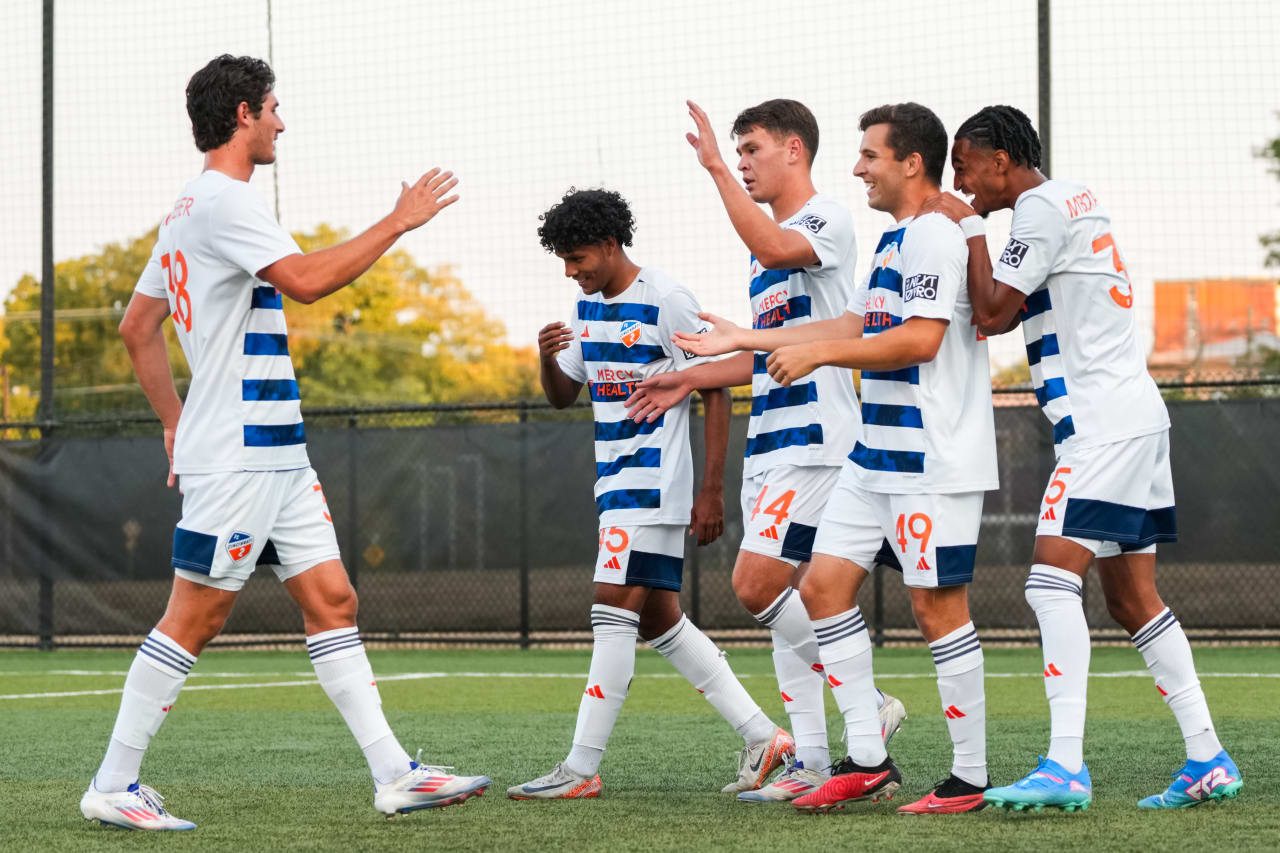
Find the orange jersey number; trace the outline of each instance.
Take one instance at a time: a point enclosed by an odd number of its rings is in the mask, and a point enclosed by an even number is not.
[[[184,256],[180,250],[176,250],[171,254],[162,255],[162,266],[167,273],[168,279],[168,290],[174,294],[174,310],[172,314],[175,324],[181,324],[188,333],[192,328],[192,312],[190,295],[186,288],[188,273],[188,267]]]
[[[1117,285],[1110,289],[1109,294],[1114,302],[1122,308],[1132,308],[1132,286],[1125,266],[1111,234],[1108,233],[1092,241],[1092,249],[1095,254],[1102,252],[1109,248],[1112,250],[1112,259],[1115,270],[1125,276],[1127,287],[1126,292],[1121,292]]]

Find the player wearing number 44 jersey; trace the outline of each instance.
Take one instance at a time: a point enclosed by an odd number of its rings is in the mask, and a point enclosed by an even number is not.
[[[1021,782],[986,792],[987,801],[1016,809],[1054,806],[1071,810],[1088,807],[1092,787],[1082,752],[1090,640],[1081,600],[1082,582],[1095,557],[1109,612],[1130,634],[1184,735],[1188,759],[1165,791],[1138,802],[1144,808],[1180,808],[1236,795],[1242,785],[1241,773],[1218,741],[1183,629],[1155,590],[1155,543],[1176,539],[1167,411],[1146,367],[1133,316],[1131,286],[1107,212],[1091,190],[1075,182],[1047,179],[1039,170],[1042,149],[1026,114],[1009,106],[991,106],[969,118],[958,128],[952,153],[956,189],[972,196],[972,207],[951,196],[941,196],[933,205],[961,224],[969,241],[968,286],[980,330],[992,334],[1022,323],[1035,394],[1052,427],[1058,458],[1040,507],[1033,566],[1026,582],[1026,599],[1036,613],[1042,635],[1045,687],[1052,715],[1049,754]],[[992,269],[979,216],[1012,206],[1011,238]]]
[[[648,641],[732,724],[745,741],[734,790],[756,789],[793,749],[791,737],[767,717],[738,681],[718,647],[684,616],[679,605],[686,526],[706,545],[723,531],[722,480],[730,414],[728,395],[718,386],[700,390],[705,406],[706,465],[700,495],[691,503],[693,483],[687,400],[652,423],[638,424],[627,417],[624,403],[638,381],[664,371],[681,370],[699,363],[671,343],[674,332],[700,329],[697,304],[689,290],[653,267],[639,267],[625,254],[635,225],[628,205],[619,193],[602,190],[572,190],[544,214],[539,234],[543,247],[563,260],[566,275],[581,288],[568,325],[552,322],[539,332],[541,381],[548,400],[559,409],[573,404],[586,383],[594,414],[599,542],[591,619],[594,641],[587,685],[581,698],[572,750],[548,774],[507,790],[517,800],[593,798],[603,789],[598,767],[633,678],[637,635]]]
[[[167,813],[157,792],[137,781],[143,754],[174,703],[201,650],[221,630],[240,588],[257,565],[271,567],[301,608],[310,656],[319,682],[339,710],[366,757],[375,785],[374,807],[387,814],[446,805],[480,794],[489,783],[488,777],[464,777],[410,760],[385,720],[372,672],[355,624],[357,599],[345,572],[321,487],[308,461],[297,387],[290,359],[281,294],[309,303],[352,282],[404,233],[424,224],[458,197],[447,195],[456,181],[435,169],[411,187],[405,184],[393,212],[352,241],[304,256],[247,182],[256,166],[275,161],[275,139],[283,130],[271,69],[262,60],[222,55],[195,74],[187,87],[187,104],[197,147],[206,154],[204,172],[185,186],[160,227],[154,252],[138,283],[120,327],[140,383],[163,425],[171,485],[180,477],[184,504],[173,542],[174,585],[166,613],[141,646],[125,680],[122,701],[105,758],[80,803],[83,817],[130,829],[191,830],[196,825]],[[162,324],[170,314],[193,377],[185,404],[178,398],[171,375]]]
[[[737,350],[772,351],[765,368],[785,391],[825,365],[862,369],[862,435],[854,444],[822,516],[813,545],[813,563],[800,585],[828,679],[844,717],[849,756],[837,764],[829,781],[792,801],[799,810],[826,812],[852,800],[890,798],[901,784],[901,773],[888,756],[877,724],[871,645],[856,599],[859,588],[877,563],[898,569],[909,588],[914,615],[934,656],[943,713],[954,745],[951,774],[923,799],[898,810],[905,813],[967,812],[982,809],[987,777],[982,649],[968,612],[966,586],[972,579],[984,491],[998,487],[986,341],[975,331],[964,285],[965,243],[959,228],[942,215],[916,216],[924,200],[939,193],[948,139],[941,121],[924,106],[908,103],[878,107],[861,116],[862,142],[854,174],[865,182],[870,207],[893,214],[896,223],[881,237],[869,273],[840,317],[791,328],[743,330],[715,316],[711,333],[676,336],[682,347],[701,356]]]

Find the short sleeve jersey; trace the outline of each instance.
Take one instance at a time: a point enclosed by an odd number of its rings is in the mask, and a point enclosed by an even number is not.
[[[1094,446],[1161,431],[1170,427],[1166,407],[1147,369],[1132,308],[1132,291],[1120,251],[1112,234],[1109,214],[1086,186],[1063,180],[1049,180],[1021,194],[1014,206],[1010,240],[993,267],[993,278],[1026,294],[1022,325],[1035,395],[1052,428],[1056,448]]]
[[[255,276],[266,266],[301,250],[274,218],[262,197],[246,183],[209,169],[185,186],[171,213],[162,221],[154,251],[135,288],[138,294],[168,300],[177,335],[193,376],[174,439],[174,472],[180,474],[297,469],[309,466],[298,389],[290,357],[281,294]]]
[[[638,382],[660,373],[685,369],[710,360],[689,355],[672,343],[672,333],[706,331],[697,301],[688,289],[655,268],[645,267],[623,293],[608,300],[599,293],[581,296],[575,303],[570,324],[575,340],[556,357],[560,368],[570,379],[587,384],[593,406],[596,468],[595,497],[600,525],[688,524],[692,506],[693,472],[689,438],[689,398],[674,406],[652,423],[637,423],[627,416],[625,402]]]
[[[858,407],[850,370],[833,366],[820,367],[802,381],[785,387],[771,378],[766,370],[767,353],[755,352],[753,365],[752,402],[744,462],[744,477],[755,477],[777,466],[840,465],[859,434]],[[853,290],[856,252],[851,214],[835,200],[819,194],[812,198],[781,226],[801,234],[811,245],[819,262],[813,266],[766,270],[752,256],[749,287],[754,329],[791,327],[841,316]]]
[[[929,362],[892,371],[863,370],[861,378],[863,436],[848,458],[856,465],[860,482],[872,492],[942,494],[991,490],[999,487],[987,343],[975,327],[966,286],[967,247],[960,228],[940,213],[901,220],[880,238],[869,274],[859,286],[847,310],[864,318],[864,337],[873,337],[917,317],[945,320],[949,323],[936,356]]]

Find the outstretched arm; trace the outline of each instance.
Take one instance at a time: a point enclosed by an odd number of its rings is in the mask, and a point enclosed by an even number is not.
[[[712,327],[708,332],[695,333],[675,332],[672,339],[680,347],[693,355],[708,356],[741,350],[771,352],[781,347],[814,341],[833,339],[845,339],[862,335],[862,317],[846,311],[841,317],[794,326],[769,329],[745,329],[725,319],[709,313],[699,313],[699,318],[710,323]]]
[[[721,360],[698,365],[682,371],[672,371],[661,373],[640,382],[626,402],[629,417],[638,422],[645,420],[651,422],[682,401],[696,388],[725,388],[750,384],[752,380],[754,359],[752,353],[744,353]]]
[[[859,337],[854,339],[817,341],[777,349],[767,360],[769,374],[785,387],[806,376],[819,366],[827,365],[866,370],[891,371],[930,361],[935,357],[949,323],[944,320],[915,317],[898,326],[871,337]]]

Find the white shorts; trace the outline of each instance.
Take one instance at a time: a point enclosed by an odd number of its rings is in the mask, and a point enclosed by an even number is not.
[[[1177,531],[1174,496],[1169,456],[1169,432],[1165,431],[1098,446],[1066,450],[1058,458],[1040,506],[1036,536],[1066,537],[1094,552],[1100,558],[1126,553],[1152,553],[1156,543],[1176,541]]]
[[[847,462],[823,514],[813,546],[813,552],[848,559],[869,571],[880,563],[902,572],[904,583],[910,587],[933,588],[959,585],[972,582],[984,495],[983,491],[949,494],[889,494],[865,490],[852,464]]]
[[[598,583],[646,587],[679,591],[681,587],[686,525],[652,524],[646,525],[612,526],[601,528],[599,532],[599,547],[595,568],[594,581]]]
[[[320,483],[314,470],[309,468],[275,472],[236,472],[179,475],[183,497],[183,513],[174,533],[173,566],[178,577],[224,590],[239,590],[258,565],[271,567],[282,582],[322,562],[341,558],[335,532]]]
[[[743,480],[741,496],[744,533],[740,549],[776,558],[795,566],[810,559],[814,538],[819,521],[841,471],[839,466],[778,466],[752,478]]]

